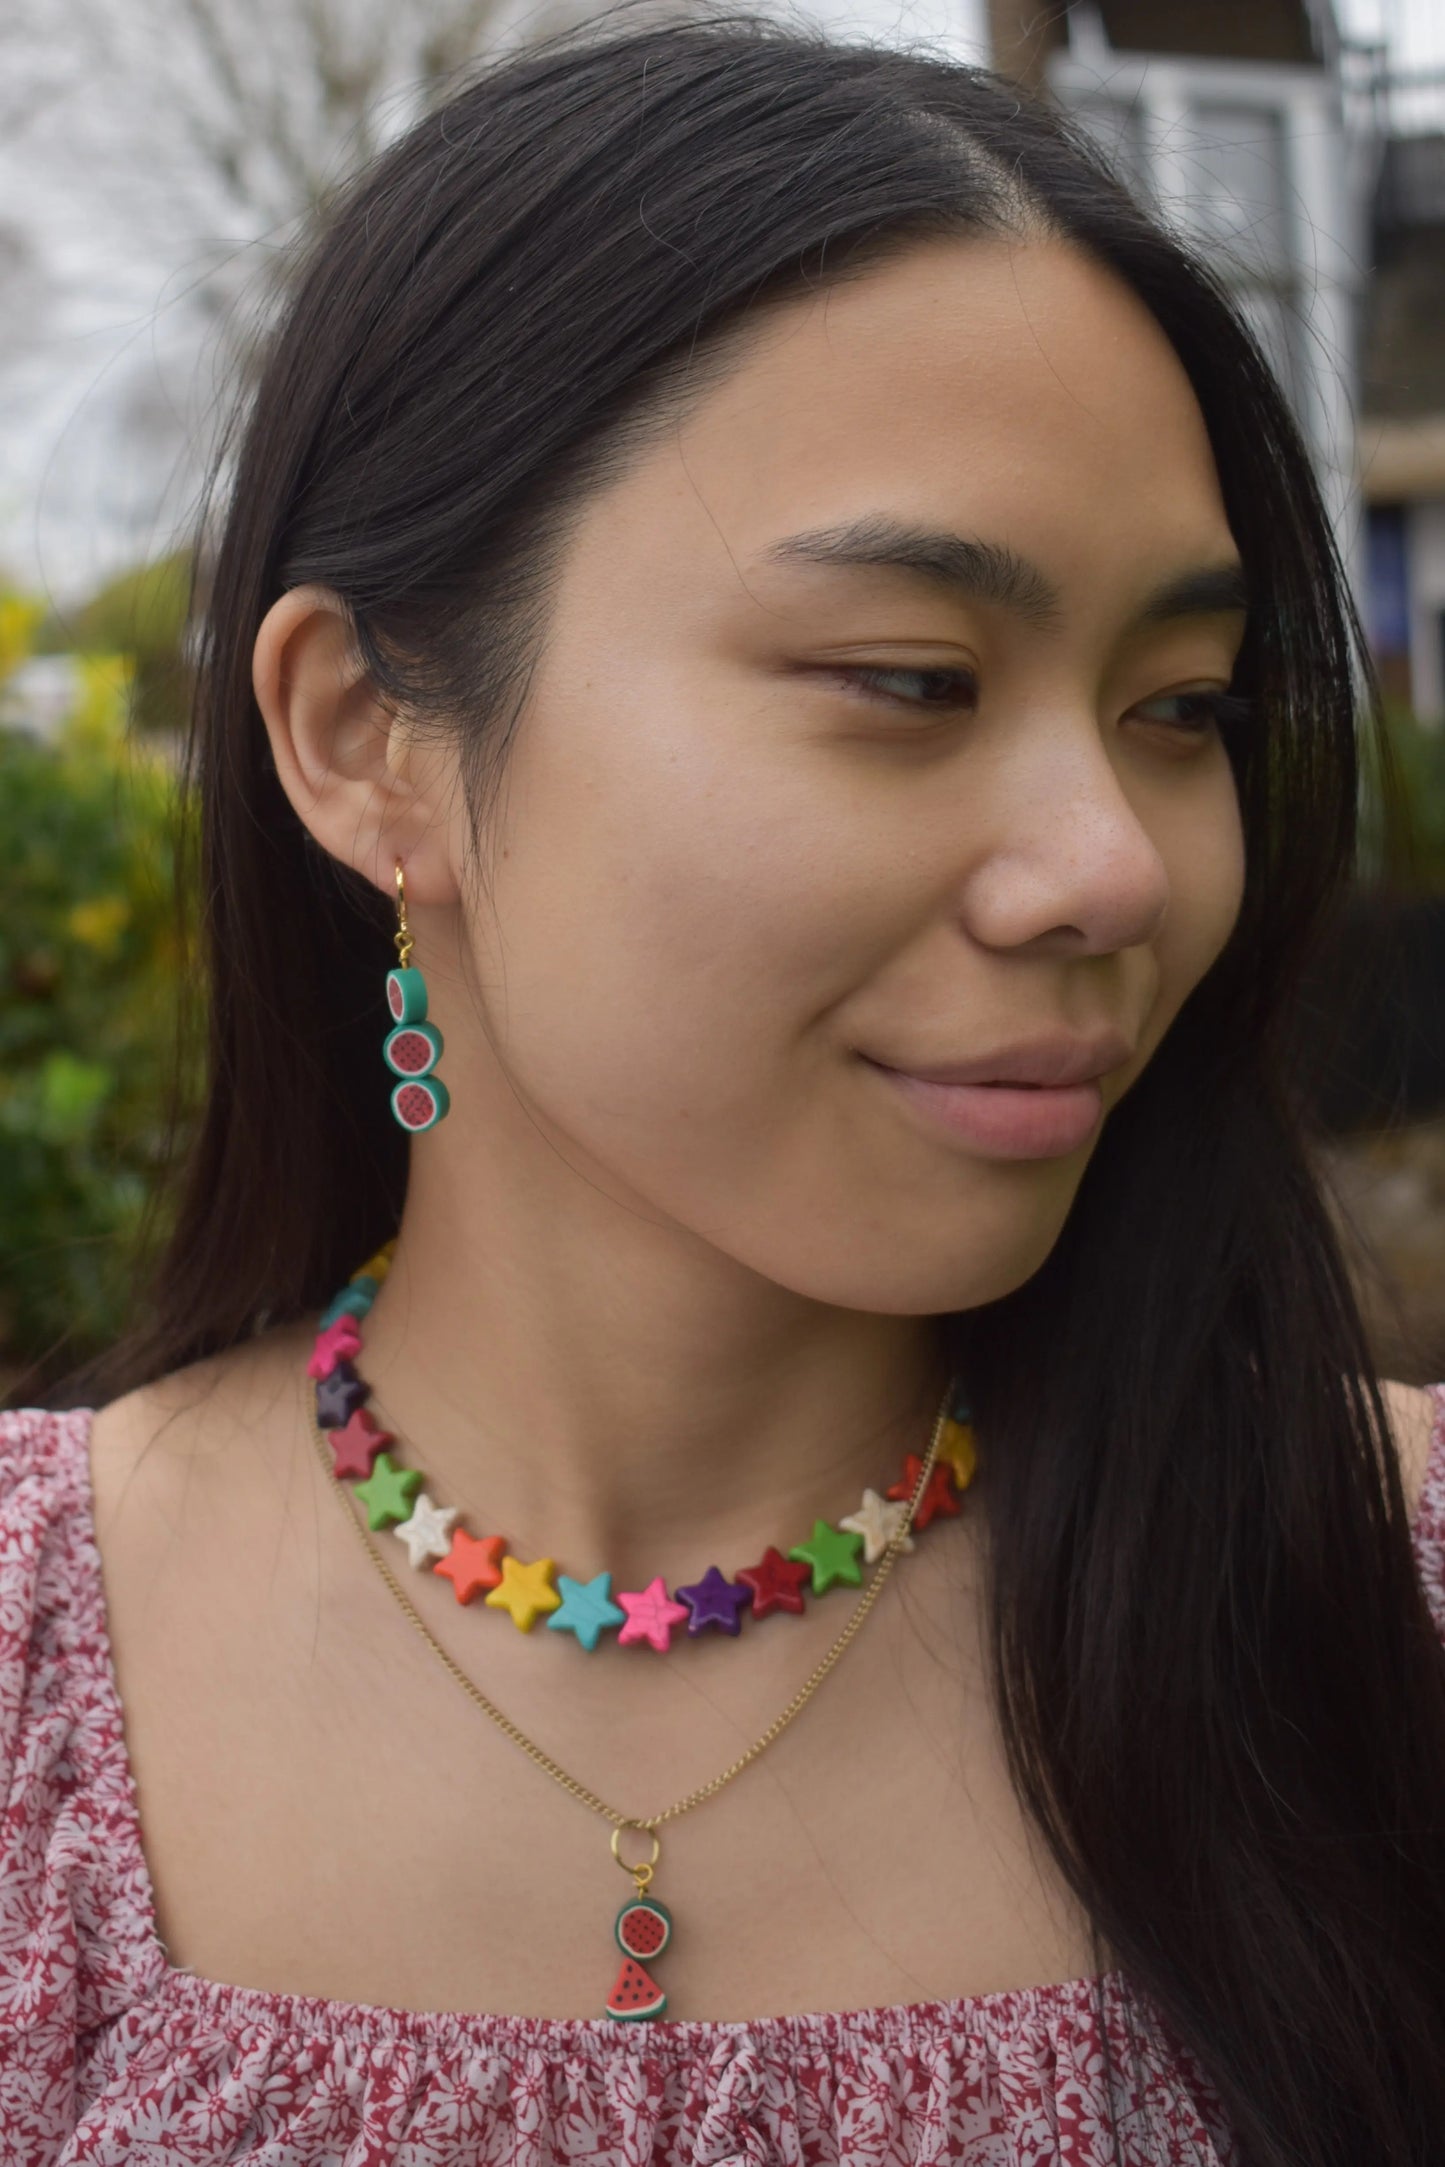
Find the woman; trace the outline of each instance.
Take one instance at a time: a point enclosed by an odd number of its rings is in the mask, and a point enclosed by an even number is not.
[[[1209,278],[1125,196],[1060,119],[972,70],[739,20],[586,33],[490,67],[346,191],[289,299],[236,460],[207,611],[197,738],[210,1080],[143,1328],[51,1406],[5,1417],[6,2126],[25,2161],[958,2160],[1426,2162],[1445,2129],[1445,1669],[1427,1603],[1445,1620],[1445,1390],[1379,1386],[1303,1141],[1288,1029],[1297,971],[1350,866],[1357,785],[1351,620],[1313,481],[1268,370]]]

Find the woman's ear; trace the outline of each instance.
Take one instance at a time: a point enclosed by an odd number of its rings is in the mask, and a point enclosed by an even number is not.
[[[336,592],[318,584],[289,589],[268,611],[255,638],[252,667],[253,685],[282,787],[298,817],[322,847],[391,895],[395,858],[405,860],[409,901],[440,903],[457,899],[446,846],[446,765],[432,739],[424,741],[383,704],[359,654],[349,610]]]

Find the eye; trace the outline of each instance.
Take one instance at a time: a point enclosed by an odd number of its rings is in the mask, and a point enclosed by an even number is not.
[[[1195,736],[1245,722],[1253,715],[1252,703],[1223,689],[1213,688],[1194,688],[1158,695],[1137,705],[1129,711],[1129,715]]]
[[[960,668],[860,667],[841,669],[835,673],[857,689],[894,704],[943,713],[970,710],[977,705],[978,689],[974,673]]]

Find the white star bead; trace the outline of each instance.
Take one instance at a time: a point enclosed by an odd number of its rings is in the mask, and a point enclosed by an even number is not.
[[[412,1568],[422,1568],[428,1559],[445,1557],[450,1549],[452,1528],[460,1508],[438,1508],[423,1490],[416,1496],[410,1518],[395,1525],[392,1532],[406,1544]]]
[[[902,1524],[906,1513],[906,1504],[901,1501],[887,1501],[871,1488],[866,1488],[859,1511],[837,1522],[840,1528],[863,1537],[865,1562],[871,1564],[876,1562]],[[899,1549],[910,1552],[915,1547],[910,1534],[902,1542]]]

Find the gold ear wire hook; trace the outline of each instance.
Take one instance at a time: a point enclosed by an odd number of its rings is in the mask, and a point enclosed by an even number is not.
[[[395,879],[399,928],[394,938],[400,968],[406,968],[414,942],[407,923],[402,859],[398,856],[395,861]]]

